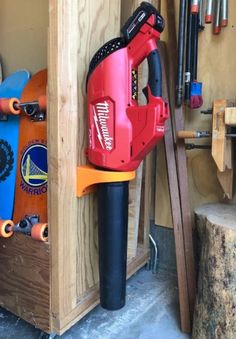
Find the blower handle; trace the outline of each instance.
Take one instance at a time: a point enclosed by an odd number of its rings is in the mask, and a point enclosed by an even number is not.
[[[161,97],[162,95],[162,73],[160,56],[159,52],[156,48],[155,50],[151,51],[147,57],[149,73],[148,81],[148,85],[143,90],[143,92],[146,97],[148,103],[150,102],[152,97]]]

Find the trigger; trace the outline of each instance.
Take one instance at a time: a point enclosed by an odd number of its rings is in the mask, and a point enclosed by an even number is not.
[[[142,91],[146,98],[146,99],[148,103],[148,87],[147,86],[143,88]]]

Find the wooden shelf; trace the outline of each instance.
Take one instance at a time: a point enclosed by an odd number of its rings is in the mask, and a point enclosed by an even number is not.
[[[98,304],[99,304],[99,298],[98,283],[77,298],[74,308],[67,314],[58,320],[58,316],[54,315],[51,309],[51,297],[54,289],[50,279],[50,274],[53,269],[50,265],[50,251],[51,247],[49,243],[44,243],[33,240],[31,237],[20,234],[15,234],[13,238],[7,239],[0,238],[0,270],[1,274],[0,295],[0,305],[35,326],[48,333],[53,332],[60,334],[64,333],[68,329]],[[149,258],[149,251],[142,246],[138,246],[136,257],[128,259],[127,278],[133,274],[147,262]]]

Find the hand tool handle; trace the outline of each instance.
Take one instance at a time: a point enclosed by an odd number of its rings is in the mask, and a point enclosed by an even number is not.
[[[220,26],[222,27],[226,27],[228,24],[228,0],[221,0],[221,17]]]
[[[198,57],[198,14],[193,14],[192,17],[191,38],[192,36],[191,47],[191,82],[195,81],[193,80],[197,81],[197,75]]]
[[[201,138],[210,137],[211,135],[212,134],[208,131],[187,131],[181,130],[179,131],[178,131],[177,135],[178,139],[180,139]]]
[[[149,72],[148,84],[150,88],[151,94],[155,97],[161,97],[162,95],[162,74],[160,56],[158,50],[156,50],[158,49],[154,50],[149,54],[147,58],[148,62]]]
[[[99,244],[99,265],[100,287],[100,301],[103,308],[110,310],[116,310],[122,308],[125,303],[126,281],[127,253],[127,240],[128,218],[128,181],[123,182],[98,184],[98,222]]]
[[[213,0],[207,0],[206,7],[205,19],[205,23],[211,23],[213,19]]]
[[[211,149],[211,145],[203,145],[189,144],[185,144],[185,146],[186,150],[201,149]]]
[[[196,131],[188,131],[180,130],[182,131],[178,131],[177,136],[178,139],[183,139],[192,138],[196,138]]]
[[[190,94],[191,74],[191,58],[192,50],[191,46],[192,36],[192,28],[191,30],[192,24],[192,19],[191,6],[192,0],[188,0],[187,19],[187,27],[186,50],[186,54],[185,63],[186,61],[185,68],[185,86],[184,97],[186,102],[189,102],[190,98]]]

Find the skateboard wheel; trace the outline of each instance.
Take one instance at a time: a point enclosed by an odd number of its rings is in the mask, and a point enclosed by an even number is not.
[[[20,102],[18,99],[14,98],[6,99],[5,97],[4,99],[0,99],[0,113],[5,114],[11,114],[16,115],[20,114],[20,110],[21,109],[17,108]]]
[[[46,95],[43,95],[38,98],[38,103],[41,111],[46,111],[47,103]]]
[[[48,240],[48,223],[38,223],[34,225],[33,226],[31,230],[31,236],[33,239],[45,242],[49,241]]]
[[[0,237],[8,238],[12,236],[13,235],[13,231],[12,230],[14,226],[14,224],[12,220],[0,220]]]

